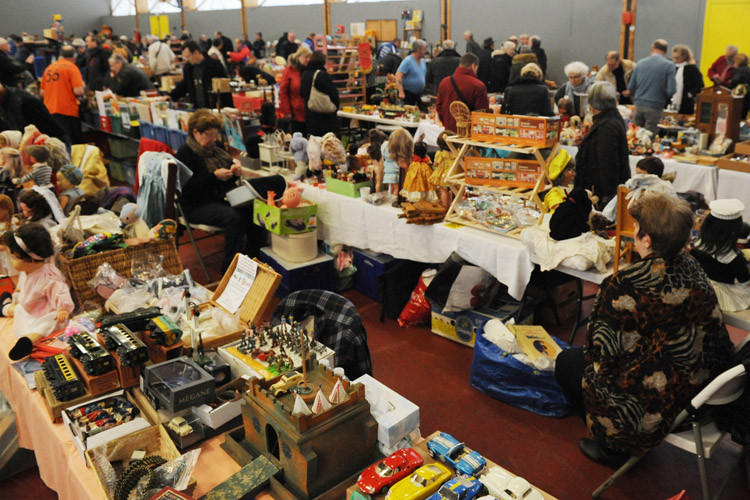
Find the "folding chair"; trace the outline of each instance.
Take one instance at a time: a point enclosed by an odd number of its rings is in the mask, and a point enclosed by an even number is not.
[[[720,374],[693,398],[686,409],[680,412],[672,426],[672,431],[665,437],[664,441],[695,454],[696,453],[704,500],[711,500],[707,476],[705,459],[709,458],[714,447],[721,439],[725,433],[719,429],[713,421],[701,425],[700,419],[703,415],[702,409],[704,405],[719,406],[728,404],[738,399],[745,390],[747,374],[743,364],[739,364]],[[634,466],[643,457],[633,456],[593,492],[592,497],[597,498],[619,478]],[[692,429],[690,431],[678,432],[673,431],[689,417]],[[721,491],[725,488],[732,474],[728,474]]]
[[[632,240],[634,237],[634,225],[635,221],[628,211],[628,205],[629,201],[626,196],[631,192],[625,186],[619,185],[617,193],[617,208],[616,229],[615,252],[613,275],[618,272],[620,258],[624,258],[629,264],[631,260],[633,249],[633,241],[626,241],[624,254],[621,249],[623,237]]]

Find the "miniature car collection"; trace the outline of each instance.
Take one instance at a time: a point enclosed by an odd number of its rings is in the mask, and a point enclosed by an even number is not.
[[[427,446],[430,456],[434,458],[438,458],[452,467],[456,469],[458,473],[470,476],[475,476],[481,473],[486,465],[486,460],[477,452],[466,448],[464,444],[455,439],[452,435],[442,432],[440,435],[427,442]]]
[[[293,373],[288,373],[282,376],[281,379],[270,387],[270,391],[274,396],[278,396],[280,393],[288,391],[303,381],[303,375],[297,372],[291,372]]]
[[[487,492],[486,487],[477,479],[471,476],[467,477],[460,476],[452,479],[443,484],[436,493],[429,497],[428,500],[470,500],[476,498],[480,495]]]
[[[417,469],[412,475],[397,482],[388,492],[386,496],[386,500],[423,500],[428,498],[432,493],[436,492],[441,485],[451,477],[451,472],[443,465],[439,463],[424,465]]]
[[[391,486],[404,477],[423,464],[424,460],[418,452],[412,448],[397,450],[397,451],[380,461],[366,468],[360,475],[357,482],[358,487],[364,492],[369,494],[380,493],[386,493]]]

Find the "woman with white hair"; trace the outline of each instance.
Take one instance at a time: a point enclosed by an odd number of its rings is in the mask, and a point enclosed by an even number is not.
[[[575,187],[590,190],[598,199],[597,208],[604,207],[617,193],[617,186],[626,182],[630,177],[629,156],[626,134],[626,126],[617,109],[617,97],[615,87],[610,82],[596,82],[588,88],[588,103],[594,116],[592,125],[581,142],[576,158],[576,170]]]
[[[572,115],[583,116],[586,111],[579,109],[579,103],[576,94],[586,94],[593,81],[588,75],[589,67],[581,61],[575,61],[568,64],[564,67],[564,72],[569,80],[557,90],[554,97],[556,103],[562,98],[567,96],[573,103]]]
[[[541,80],[543,76],[541,68],[535,63],[528,63],[521,69],[521,76],[516,83],[506,88],[504,96],[501,110],[503,114],[530,115],[553,116],[554,112],[547,87]]]

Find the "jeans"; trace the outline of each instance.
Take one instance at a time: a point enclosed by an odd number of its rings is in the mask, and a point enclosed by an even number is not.
[[[653,108],[635,105],[633,120],[636,125],[643,127],[652,132],[654,138],[658,131],[658,125],[662,116],[662,109]]]

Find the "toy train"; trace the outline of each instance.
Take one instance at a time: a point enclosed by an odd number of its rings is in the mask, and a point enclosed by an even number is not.
[[[111,351],[115,351],[122,365],[131,367],[136,366],[145,362],[149,359],[147,346],[127,327],[123,324],[117,324],[103,329],[101,334],[105,341],[105,347]]]
[[[103,330],[107,329],[112,326],[119,324],[123,324],[132,331],[138,332],[145,330],[147,325],[151,319],[161,314],[159,307],[150,307],[148,308],[140,308],[131,312],[114,315],[102,318],[98,325]]]
[[[45,376],[50,385],[52,392],[57,400],[62,401],[68,401],[84,395],[84,388],[81,382],[78,378],[73,368],[64,354],[56,354],[58,355],[48,357],[42,365]]]
[[[150,320],[145,330],[149,332],[149,337],[153,339],[156,344],[167,347],[171,346],[180,341],[183,334],[183,332],[172,319],[167,316],[158,316]]]
[[[97,376],[110,371],[114,369],[114,361],[110,353],[103,348],[88,332],[82,332],[71,336],[68,340],[70,354],[81,362],[84,370],[88,375]]]

